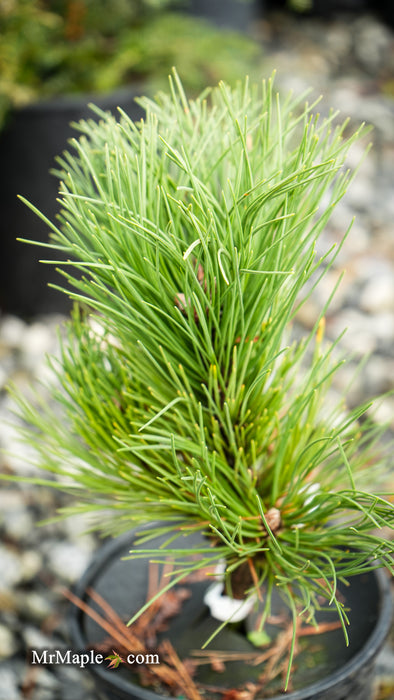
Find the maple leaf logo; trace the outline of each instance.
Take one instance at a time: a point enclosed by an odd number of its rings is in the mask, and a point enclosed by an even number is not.
[[[118,652],[113,651],[112,655],[105,657],[105,660],[107,660],[111,662],[108,664],[108,668],[113,669],[118,668],[118,667],[121,663],[125,663],[124,659],[120,656]]]

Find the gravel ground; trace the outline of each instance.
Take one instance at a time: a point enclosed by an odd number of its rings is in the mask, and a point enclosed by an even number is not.
[[[351,391],[350,403],[394,389],[394,159],[394,32],[372,16],[345,16],[326,21],[311,18],[299,20],[275,13],[255,26],[266,57],[267,75],[276,67],[278,86],[299,93],[309,86],[313,88],[312,97],[324,93],[320,108],[323,113],[332,105],[355,124],[364,121],[373,125],[372,139],[374,144],[344,202],[340,204],[322,240],[322,248],[342,237],[354,213],[356,218],[351,234],[344,246],[340,258],[303,310],[298,322],[304,331],[312,327],[317,313],[343,269],[346,273],[327,317],[327,332],[332,338],[348,326],[341,347],[350,354],[345,378],[351,374],[358,360],[370,352],[370,358]],[[66,642],[67,604],[60,590],[81,576],[99,543],[92,534],[80,536],[85,524],[78,518],[37,528],[38,522],[54,515],[57,508],[67,503],[67,497],[45,489],[8,484],[0,492],[0,700],[94,700],[97,696],[92,687],[88,674],[67,666],[33,669],[26,662],[26,650],[33,647],[62,647]],[[50,316],[34,319],[27,323],[18,317],[4,316],[0,320],[0,445],[14,454],[0,456],[0,468],[10,473],[30,476],[35,473],[29,462],[29,450],[16,445],[12,401],[3,388],[12,379],[24,392],[32,379],[45,379],[47,372],[44,355],[57,349],[55,328],[63,317]],[[394,656],[392,639],[379,656],[375,698],[394,698]],[[394,431],[394,397],[389,395],[379,404],[378,420],[389,420]],[[351,168],[358,160],[362,151],[360,145],[352,151]],[[393,482],[393,472],[387,478]]]

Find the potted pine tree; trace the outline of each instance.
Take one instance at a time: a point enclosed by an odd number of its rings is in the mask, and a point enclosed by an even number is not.
[[[287,688],[289,698],[371,698],[371,666],[390,624],[389,584],[381,569],[392,570],[394,545],[387,533],[394,527],[394,507],[385,489],[388,464],[381,425],[374,422],[369,403],[352,410],[331,389],[332,378],[340,370],[339,343],[324,339],[324,319],[329,299],[308,337],[292,337],[297,312],[338,255],[341,245],[318,258],[314,249],[336,203],[342,198],[352,176],[345,167],[347,153],[364,128],[347,135],[347,122],[336,124],[334,113],[322,120],[301,100],[277,96],[270,79],[259,87],[244,83],[232,90],[224,84],[189,102],[175,72],[167,95],[139,101],[147,116],[137,125],[123,112],[118,119],[99,111],[100,123],[82,122],[71,152],[59,159],[62,205],[59,226],[44,219],[53,233],[50,247],[66,255],[61,288],[77,303],[58,358],[51,363],[56,380],[51,391],[55,401],[17,399],[26,424],[25,438],[36,447],[39,465],[53,475],[42,482],[71,491],[73,504],[63,515],[86,512],[104,533],[123,536],[106,547],[75,592],[83,608],[74,619],[74,643],[88,646],[98,641],[98,625],[85,614],[99,593],[115,610],[111,621],[127,616],[135,645],[143,617],[165,595],[184,584],[192,594],[169,625],[176,656],[166,653],[184,680],[186,671],[179,658],[206,644],[211,666],[187,661],[195,676],[178,692],[189,697],[278,697]],[[110,661],[119,671],[94,667],[101,686],[110,683],[109,697],[162,698],[165,672],[153,677],[149,690],[118,660],[114,651]],[[146,601],[150,561],[167,562],[162,585]]]

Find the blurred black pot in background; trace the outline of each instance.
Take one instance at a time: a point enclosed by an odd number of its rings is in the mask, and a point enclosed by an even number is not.
[[[85,118],[98,118],[88,107],[88,102],[92,101],[103,109],[115,112],[118,105],[135,119],[142,117],[142,110],[134,101],[136,91],[129,90],[90,100],[87,96],[55,99],[30,105],[11,114],[6,127],[0,134],[1,173],[0,178],[0,204],[1,208],[0,229],[1,252],[0,259],[0,306],[3,311],[27,317],[42,313],[57,312],[67,312],[72,305],[66,295],[48,287],[49,283],[63,284],[63,279],[51,265],[43,265],[38,260],[53,258],[53,252],[43,247],[29,245],[16,240],[20,237],[40,242],[48,242],[48,226],[23,203],[16,198],[18,194],[24,196],[54,222],[58,210],[57,199],[59,180],[48,171],[56,166],[55,158],[66,149],[68,139],[76,135],[69,123]],[[58,252],[54,251],[56,260],[61,257]]]

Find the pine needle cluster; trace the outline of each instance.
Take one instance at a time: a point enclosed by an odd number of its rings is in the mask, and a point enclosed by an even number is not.
[[[21,411],[30,426],[25,437],[37,447],[40,466],[58,476],[47,482],[72,492],[75,505],[66,511],[96,513],[100,527],[114,535],[135,525],[160,521],[148,534],[168,533],[167,555],[182,559],[174,581],[216,559],[225,559],[229,592],[235,571],[247,568],[243,596],[265,584],[267,615],[274,586],[287,598],[295,614],[299,603],[312,618],[321,596],[336,608],[346,628],[346,613],[336,594],[338,580],[383,565],[393,568],[393,542],[376,534],[379,529],[394,527],[394,508],[388,496],[364,489],[365,476],[375,476],[385,458],[381,453],[382,427],[372,421],[366,404],[349,412],[343,399],[333,406],[328,399],[332,377],[339,368],[335,345],[324,339],[325,306],[308,336],[292,341],[291,327],[298,310],[338,255],[340,245],[318,258],[315,244],[353,176],[344,167],[348,151],[364,130],[348,135],[348,122],[339,124],[335,113],[321,119],[304,100],[277,96],[271,79],[258,86],[240,85],[234,90],[222,85],[189,102],[175,73],[168,94],[141,101],[146,110],[145,120],[135,124],[122,112],[117,120],[101,111],[99,124],[89,120],[78,125],[79,137],[59,160],[62,211],[59,226],[52,225],[52,248],[65,252],[70,261],[62,267],[66,288],[77,304],[62,344],[60,360],[50,360],[56,380],[51,393],[62,409],[59,419],[38,393],[36,406],[19,397]],[[195,528],[206,535],[206,545],[186,565],[178,539]],[[162,557],[162,552],[147,548],[141,554]]]

